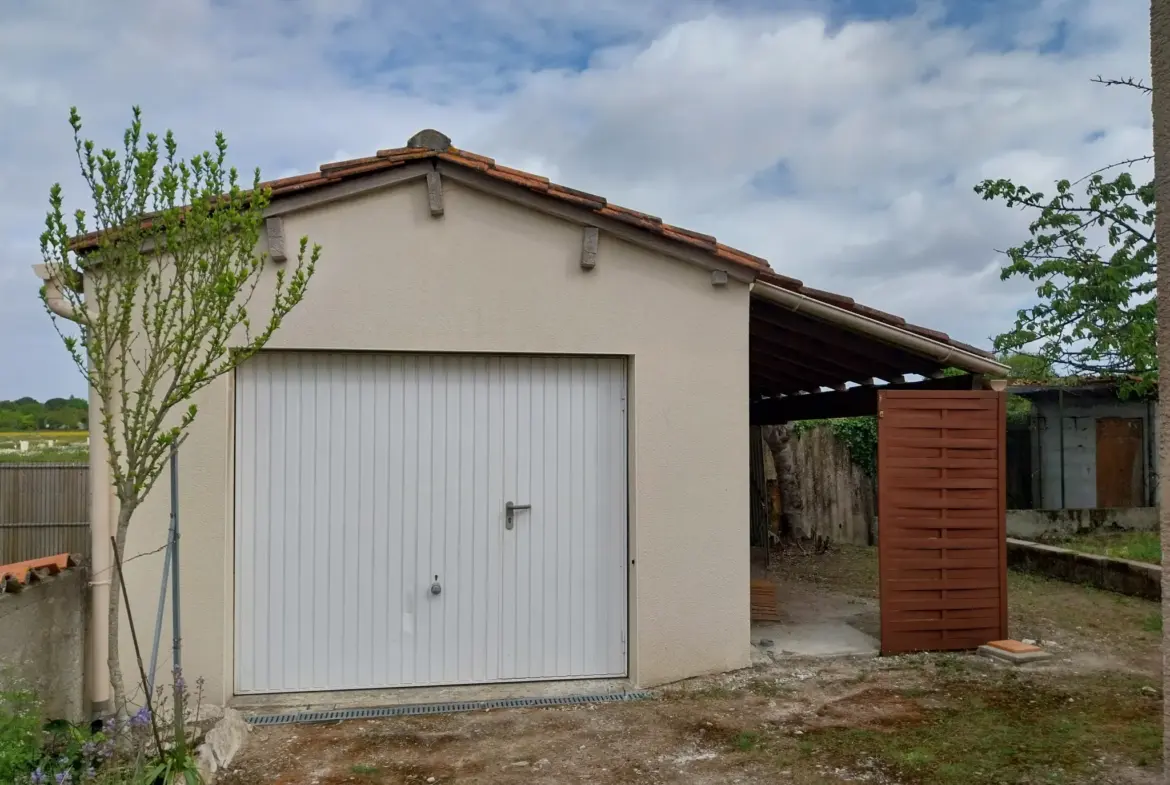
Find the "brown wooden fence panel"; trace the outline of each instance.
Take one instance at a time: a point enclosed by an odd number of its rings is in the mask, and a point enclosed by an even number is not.
[[[969,649],[1007,636],[1006,539],[1006,423],[1005,394],[989,391],[902,391],[879,392],[878,474],[881,646],[883,653]]]
[[[89,557],[89,466],[83,463],[56,464],[52,463],[0,463],[0,565],[67,552]]]

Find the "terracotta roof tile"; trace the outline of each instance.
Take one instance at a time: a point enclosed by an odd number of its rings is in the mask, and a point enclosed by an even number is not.
[[[495,171],[530,180],[536,180],[546,185],[550,184],[549,178],[531,173],[497,164],[491,168]]]
[[[437,158],[453,163],[471,168],[480,171],[487,171],[492,167],[488,163],[448,152],[438,153]]]
[[[834,293],[805,286],[802,286],[801,293],[818,300],[850,310],[856,305],[856,302],[850,297]]]
[[[946,343],[950,343],[951,339],[946,333],[921,326],[912,324],[907,322],[904,326],[905,329],[922,336]]]
[[[494,158],[474,153],[454,147],[449,147],[447,152],[460,157],[483,163],[491,167],[496,167],[497,165]],[[510,170],[514,172],[519,172],[519,170]],[[528,176],[532,176],[527,173],[523,173]]]
[[[751,270],[761,281],[853,312],[986,357],[994,357],[991,353],[952,340],[945,333],[909,324],[901,317],[862,305],[845,296],[804,286],[803,281],[775,273],[766,260],[718,242],[715,237],[665,223],[658,217],[609,203],[605,197],[554,183],[542,176],[497,164],[494,159],[447,145],[447,138],[432,131],[431,137],[441,137],[442,144],[435,144],[435,149],[424,147],[381,148],[374,156],[323,164],[318,172],[275,180],[263,185],[271,189],[274,198],[332,184],[349,177],[356,177],[411,161],[430,159],[439,160],[485,173],[494,178],[591,211],[600,215],[657,235],[669,241],[708,252],[716,259]],[[78,239],[77,250],[83,250],[96,244],[96,233]],[[428,132],[423,132],[413,138],[417,143],[426,140]]]
[[[565,198],[567,195],[586,202],[596,203],[599,206],[594,209],[599,209],[606,206],[608,202],[605,197],[554,183],[550,183],[550,191],[554,192],[558,198]]]
[[[801,280],[770,271],[760,273],[759,279],[767,283],[786,289],[794,291],[800,291],[805,286]]]
[[[0,594],[18,592],[26,586],[57,574],[77,564],[76,560],[69,554],[60,554],[55,556],[34,559],[0,566]]]
[[[322,172],[326,177],[335,180],[343,179],[366,173],[395,168],[403,165],[403,162],[375,158],[373,162],[339,169],[332,169]]]
[[[384,156],[375,155],[372,156],[335,162],[330,162],[320,165],[319,170],[326,173],[330,171],[337,170],[347,169],[372,163],[382,162],[386,160]]]
[[[547,181],[543,181],[528,175],[516,174],[499,169],[490,167],[484,172],[494,178],[534,190],[542,192],[547,192],[549,188]]]

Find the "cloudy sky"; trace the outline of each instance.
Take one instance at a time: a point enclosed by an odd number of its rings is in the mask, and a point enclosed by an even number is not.
[[[142,106],[151,130],[174,129],[186,153],[209,146],[215,129],[227,133],[235,164],[271,177],[310,171],[320,163],[401,145],[420,127],[438,127],[458,145],[702,232],[769,259],[777,270],[981,345],[1010,325],[1014,311],[1032,300],[1030,286],[999,282],[997,251],[1026,238],[1027,216],[978,200],[971,187],[983,177],[1011,177],[1038,187],[1150,149],[1149,105],[1137,92],[1092,84],[1092,77],[1148,76],[1147,3],[1135,0],[524,0],[118,0],[5,0],[0,5],[0,398],[83,393],[83,386],[36,298],[37,239],[51,183],[63,182],[69,207],[85,206],[74,169],[67,107],[75,103],[99,144],[116,144],[134,103]]]

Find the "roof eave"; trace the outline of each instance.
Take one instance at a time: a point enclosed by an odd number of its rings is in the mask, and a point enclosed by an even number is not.
[[[860,332],[914,354],[928,358],[942,367],[954,367],[971,373],[986,374],[996,377],[1006,377],[1009,371],[1007,366],[995,360],[942,341],[936,340],[894,325],[887,324],[872,318],[763,281],[756,281],[752,294],[800,313],[835,324],[855,332]]]

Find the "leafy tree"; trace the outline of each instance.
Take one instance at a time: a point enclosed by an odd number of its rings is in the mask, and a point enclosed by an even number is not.
[[[995,338],[996,350],[1002,353],[1027,353],[1054,368],[1063,368],[1075,374],[1135,377],[1141,387],[1152,383],[1158,366],[1155,350],[1156,309],[1155,290],[1156,257],[1154,236],[1155,194],[1153,181],[1137,182],[1128,170],[1107,178],[1106,172],[1148,160],[1148,155],[1111,165],[1075,181],[1059,180],[1053,192],[1044,193],[1005,179],[985,180],[974,188],[985,200],[1002,200],[1007,206],[1035,213],[1028,241],[1006,251],[1009,261],[1000,274],[1003,279],[1021,276],[1035,282],[1039,303],[1019,311],[1013,329]],[[1126,85],[1148,94],[1150,89],[1136,80],[1097,80],[1107,85]]]
[[[161,475],[170,451],[198,416],[192,396],[260,350],[304,295],[321,251],[302,237],[295,265],[275,271],[270,306],[259,320],[249,310],[267,260],[256,251],[270,194],[261,188],[258,168],[249,189],[242,186],[237,170],[226,165],[227,143],[222,133],[216,134],[215,151],[180,160],[174,135],[143,134],[140,110],[136,106],[120,150],[98,150],[92,141],[81,139],[82,122],[75,108],[70,113],[77,159],[92,202],[91,213],[79,210],[67,219],[61,185],[53,185],[41,248],[51,287],[59,287],[79,328],[78,338],[61,332],[64,344],[99,402],[101,428],[118,505],[114,540],[122,552],[134,513]],[[116,711],[125,709],[126,692],[119,660],[119,592],[109,591],[109,669]],[[40,294],[59,331],[50,296],[48,285]]]
[[[43,429],[66,429],[70,430],[85,429],[88,423],[88,400],[80,398],[51,398],[43,404],[28,396],[14,401],[0,401],[0,430],[11,431],[21,430],[32,431]]]

